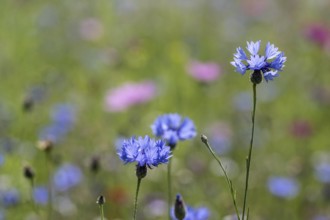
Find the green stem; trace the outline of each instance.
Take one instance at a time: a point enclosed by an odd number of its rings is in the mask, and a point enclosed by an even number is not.
[[[50,152],[45,152],[47,175],[48,173],[48,198],[49,196],[48,201],[49,199],[48,206],[48,220],[51,220],[52,218],[52,188],[51,169],[51,157]]]
[[[104,214],[103,205],[99,205],[100,209],[101,220],[104,220]]]
[[[168,163],[168,168],[167,166],[168,170],[167,174],[168,186],[168,218],[171,219],[170,214],[171,210],[172,198],[172,192],[171,177],[171,158]]]
[[[226,171],[222,164],[220,159],[218,158],[206,139],[202,141],[206,146],[212,155],[218,163],[220,165],[221,169],[223,172],[225,176],[225,178],[231,193],[232,199],[235,208],[236,216],[237,214],[237,219],[240,220],[240,216],[238,210],[236,200],[236,192],[233,188],[232,181],[230,180]]]
[[[134,210],[133,219],[136,220],[137,205],[138,196],[140,185],[142,178],[138,178],[136,192],[134,207]]]
[[[256,93],[256,85],[258,84],[253,83],[253,103],[252,122],[252,127],[250,144],[248,156],[246,159],[246,174],[245,187],[244,196],[243,211],[242,216],[243,220],[244,220],[245,213],[247,200],[247,196],[249,180],[250,168],[251,161],[252,155],[252,151],[254,136],[255,118],[256,104],[257,100]]]

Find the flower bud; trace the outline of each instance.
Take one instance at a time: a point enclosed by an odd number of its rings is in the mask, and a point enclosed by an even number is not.
[[[100,195],[97,199],[96,203],[100,205],[103,205],[105,202],[106,201],[104,196],[102,195]]]
[[[146,165],[142,166],[136,165],[136,174],[137,178],[141,179],[145,177],[147,174],[147,167]]]
[[[31,167],[29,166],[24,166],[23,171],[24,178],[25,176],[27,179],[31,179],[32,180],[34,178],[35,174]]]
[[[182,196],[179,194],[177,194],[174,207],[174,211],[175,217],[179,220],[183,220],[185,218],[186,214],[186,209]]]
[[[260,84],[262,81],[262,74],[260,70],[256,70],[251,74],[250,79],[253,84]]]
[[[201,135],[201,139],[204,144],[207,144],[208,143],[208,139],[207,136],[203,135]]]

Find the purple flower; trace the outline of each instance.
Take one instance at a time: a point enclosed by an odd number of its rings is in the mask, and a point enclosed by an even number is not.
[[[298,193],[300,188],[299,184],[294,178],[286,177],[273,176],[268,179],[268,183],[267,183],[269,191],[274,195],[278,197],[285,198],[294,198]]]
[[[322,24],[314,23],[316,24],[311,24],[306,27],[304,31],[304,34],[306,38],[313,42],[317,44],[321,47],[323,48],[330,49],[330,28]]]
[[[39,134],[39,139],[42,140],[46,140],[54,142],[56,142],[64,138],[67,133],[71,130],[75,122],[76,118],[76,114],[74,106],[70,104],[59,104],[54,107],[54,108],[51,114],[52,122],[48,125],[43,128]]]
[[[190,75],[195,79],[198,81],[206,83],[209,83],[216,80],[220,75],[221,74],[221,70],[218,64],[211,62],[207,62],[203,63],[198,61],[193,61],[189,63],[187,70],[189,74]]]
[[[236,48],[236,52],[234,55],[234,59],[231,63],[236,69],[236,71],[244,75],[247,70],[262,71],[264,79],[268,82],[268,81],[273,79],[278,76],[278,72],[282,70],[286,61],[286,56],[285,58],[284,53],[279,51],[278,48],[268,42],[264,51],[265,55],[260,55],[258,54],[260,47],[260,41],[255,42],[251,41],[252,42],[247,42],[247,49],[250,54],[249,58],[246,54],[244,50],[240,47]]]
[[[42,186],[38,186],[33,189],[33,198],[36,204],[46,205],[48,202],[48,189],[46,187]]]
[[[170,157],[171,157],[171,153],[170,148],[166,145],[164,141],[160,140],[154,140],[147,136],[143,137],[133,137],[127,140],[124,140],[121,147],[118,151],[118,154],[120,158],[125,164],[129,163],[136,162],[138,166],[142,167],[146,166],[151,167],[156,167],[160,164],[168,162]]]
[[[187,117],[183,119],[182,118],[179,114],[173,113],[175,114],[165,114],[158,117],[154,122],[151,127],[154,134],[155,135],[162,138],[166,140],[170,146],[175,146],[178,141],[187,140],[187,139],[191,139],[196,136],[196,129],[192,120]]]
[[[83,175],[79,167],[76,166],[71,164],[65,164],[58,168],[53,177],[54,188],[58,191],[62,192],[66,191],[80,183],[83,177]]]
[[[13,189],[8,189],[0,192],[0,198],[3,205],[3,206],[7,207],[14,206],[18,204],[20,199],[19,194],[19,192],[15,189],[11,188]]]
[[[108,91],[106,95],[105,102],[105,107],[106,111],[113,112],[120,112],[124,111],[132,106],[148,102],[154,98],[156,94],[156,87],[154,83],[150,81],[146,81],[139,83],[126,83],[121,86]]]
[[[326,161],[318,161],[315,165],[314,170],[315,168],[315,175],[317,179],[321,182],[326,183],[330,183],[330,163]]]

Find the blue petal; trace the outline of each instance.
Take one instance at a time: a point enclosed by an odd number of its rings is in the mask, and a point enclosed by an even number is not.
[[[279,76],[278,71],[268,71],[270,72],[265,72],[264,75],[265,80],[268,82],[269,80],[273,80],[274,78]]]
[[[266,65],[267,63],[265,61],[265,57],[263,56],[260,57],[259,55],[254,55],[256,56],[251,56],[251,59],[247,61],[249,65],[248,68],[254,70],[259,70],[263,69]]]
[[[279,55],[280,53],[281,52],[277,50],[279,49],[272,44],[269,43],[271,42],[268,42],[265,49],[265,55],[266,59],[272,59]]]
[[[253,56],[257,55],[260,47],[260,42],[261,42],[260,40],[256,42],[250,41],[252,42],[247,42],[247,49],[250,53]]]

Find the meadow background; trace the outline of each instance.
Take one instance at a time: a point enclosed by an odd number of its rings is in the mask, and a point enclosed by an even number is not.
[[[238,206],[242,208],[245,174],[245,158],[247,154],[251,127],[252,88],[248,74],[241,76],[230,64],[237,46],[245,47],[247,41],[262,40],[262,50],[268,40],[288,56],[284,71],[273,81],[258,85],[255,142],[252,160],[249,197],[250,219],[257,220],[299,219],[330,220],[330,126],[329,122],[330,112],[330,2],[325,0],[264,0],[227,1],[223,0],[148,0],[78,1],[2,0],[0,8],[0,219],[18,220],[46,219],[49,206],[46,190],[50,180],[64,178],[64,184],[53,192],[53,219],[97,219],[100,213],[95,199],[101,194],[106,197],[105,214],[107,219],[131,219],[136,184],[135,165],[123,165],[116,153],[116,148],[122,139],[135,135],[152,135],[150,126],[159,114],[178,113],[193,119],[199,135],[192,140],[179,143],[173,158],[173,192],[180,192],[190,206],[209,208],[212,220],[223,219],[234,213],[228,188],[217,164],[199,138],[201,134],[207,135],[213,147],[225,163],[237,193]],[[138,219],[167,219],[166,165],[148,171],[141,184]],[[112,110],[106,101],[111,91],[128,83],[148,82],[152,87],[148,101],[122,109]],[[194,62],[211,62],[218,66],[218,76],[210,82],[202,82],[189,74],[189,67]],[[35,186],[40,190],[31,205],[31,185],[23,175],[23,168],[28,164],[35,172]],[[37,146],[48,138],[53,140],[54,147],[49,158]],[[58,131],[54,125],[63,119],[66,124],[64,131]],[[70,173],[59,174],[60,170],[69,167]],[[95,161],[100,163],[96,170]]]

